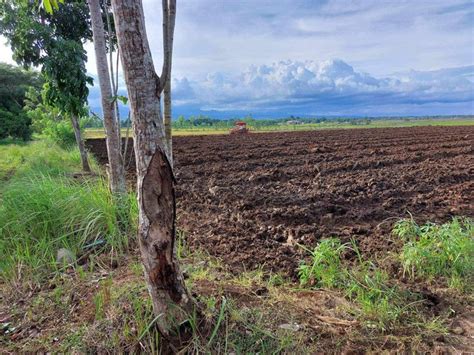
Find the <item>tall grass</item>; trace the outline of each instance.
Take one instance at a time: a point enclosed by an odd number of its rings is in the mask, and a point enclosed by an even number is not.
[[[65,150],[54,144],[47,141],[36,141],[28,144],[14,144],[0,145],[0,188],[9,181],[23,177],[31,177],[37,175],[48,175],[55,176],[80,170],[80,155],[78,149],[73,149]],[[92,160],[93,169],[97,169],[97,164]]]
[[[86,245],[99,241],[108,247],[123,251],[128,245],[128,236],[135,227],[132,221],[136,215],[135,201],[132,195],[124,203],[127,210],[131,208],[131,212],[126,214],[131,220],[118,224],[119,216],[123,216],[123,205],[119,209],[113,201],[106,183],[101,177],[77,180],[73,179],[68,173],[80,170],[80,157],[76,150],[64,150],[55,145],[50,145],[44,142],[36,142],[25,146],[10,146],[0,147],[3,153],[0,159],[2,166],[9,166],[10,172],[0,187],[0,256],[0,277],[6,279],[18,278],[26,275],[38,277],[60,266],[56,264],[57,251],[61,248],[66,248],[76,255],[80,255]]]

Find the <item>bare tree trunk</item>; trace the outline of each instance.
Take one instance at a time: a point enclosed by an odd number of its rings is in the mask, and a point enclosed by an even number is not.
[[[110,73],[113,95],[116,98],[118,94],[118,82],[119,54],[117,50],[115,71],[114,73],[113,54],[113,47],[112,38],[114,33],[112,27],[110,19],[109,10],[109,6],[107,2],[103,5],[105,5],[106,11],[106,15],[107,29],[109,41],[109,61]],[[115,111],[118,128],[118,131],[120,148],[121,150],[121,125],[119,105],[119,101],[117,98],[115,101]],[[122,159],[125,167],[125,158],[122,153]],[[115,72],[115,78],[113,77]]]
[[[167,64],[164,65],[164,70],[166,70],[166,74],[161,76],[166,76],[166,80],[163,93],[164,97],[164,119],[165,135],[168,152],[168,156],[173,166],[172,143],[172,126],[171,89],[172,54],[173,50],[174,33],[176,13],[176,0],[162,0],[163,10],[163,43],[164,55],[167,60]]]
[[[112,193],[117,194],[126,194],[126,189],[125,174],[121,151],[120,133],[115,111],[116,104],[112,98],[111,80],[108,67],[104,29],[104,25],[101,14],[101,10],[99,0],[88,0],[92,26],[97,69],[100,87],[104,122],[106,134],[106,142],[109,164],[109,183]]]
[[[71,113],[70,116],[75,136],[76,142],[77,143],[81,158],[82,168],[84,172],[90,172],[91,170],[88,161],[87,154],[84,143],[82,139],[81,134],[78,118],[76,115]]]
[[[160,104],[160,94],[163,88],[155,71],[146,33],[143,9],[141,0],[112,0],[112,4],[123,70],[127,87],[133,122],[134,143],[137,172],[137,184],[139,215],[138,236],[148,289],[152,299],[155,314],[159,317],[157,322],[160,332],[165,336],[193,309],[193,302],[187,292],[181,272],[175,256],[175,197],[173,172],[166,153],[166,146]]]
[[[171,165],[173,165],[172,142],[172,128],[171,123],[172,119],[171,104],[171,81],[172,80],[168,79],[165,86],[163,94],[164,100],[163,99],[164,107],[164,122],[165,136],[168,152],[168,157],[169,155]]]

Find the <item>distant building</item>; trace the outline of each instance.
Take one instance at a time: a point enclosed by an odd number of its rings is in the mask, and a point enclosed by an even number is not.
[[[303,122],[298,120],[290,120],[285,122],[287,123],[285,124],[292,125],[296,125],[303,124]]]

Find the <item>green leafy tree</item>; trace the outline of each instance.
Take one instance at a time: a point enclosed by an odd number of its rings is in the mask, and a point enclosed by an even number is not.
[[[43,102],[42,96],[40,91],[31,88],[26,95],[25,105],[24,109],[29,118],[32,120],[32,128],[34,132],[39,133],[58,144],[64,147],[70,147],[76,142],[75,138],[75,134],[72,126],[60,109],[56,107]],[[84,127],[86,122],[81,122],[81,128]]]
[[[0,140],[7,137],[20,138],[27,141],[31,135],[31,120],[23,109],[25,102],[25,97],[27,92],[30,87],[35,87],[37,88],[41,86],[41,80],[38,72],[24,70],[18,67],[10,65],[0,62]]]
[[[85,51],[80,43],[70,40],[58,39],[50,52],[48,59],[43,66],[43,74],[46,81],[43,91],[43,101],[59,108],[70,117],[81,156],[83,168],[86,172],[90,170],[85,149],[84,143],[81,137],[79,119],[83,115],[87,114],[85,104],[87,102],[88,90],[87,83],[92,84],[92,79],[86,73],[85,62],[87,58]]]
[[[87,57],[82,45],[72,40],[58,39],[51,50],[48,59],[44,64],[42,70],[46,82],[44,87],[43,98],[48,103],[53,104],[65,112],[78,116],[85,115],[85,102],[87,101],[88,91],[87,84],[92,84],[92,78],[86,75],[85,61]]]
[[[48,13],[37,4],[22,0],[12,0],[10,1],[0,1],[0,33],[7,38],[13,53],[13,59],[18,63],[26,67],[42,65],[48,58],[51,50],[54,50],[57,39],[66,39],[81,43],[91,39],[92,34],[90,28],[90,23],[87,5],[84,1],[78,0],[70,0],[58,5],[60,10],[52,14]]]
[[[178,127],[182,128],[186,127],[185,126],[186,121],[183,115],[180,115],[177,120]]]
[[[8,39],[13,52],[13,59],[24,66],[41,66],[43,75],[46,82],[43,90],[45,103],[56,106],[66,115],[70,117],[81,156],[84,171],[90,170],[84,145],[81,135],[79,124],[79,118],[83,113],[88,94],[87,83],[92,84],[92,79],[86,75],[85,62],[87,58],[82,44],[91,38],[90,24],[87,4],[81,0],[58,1],[52,0],[42,3],[42,7],[35,1],[13,0],[0,2],[0,33]],[[59,9],[53,14],[51,13],[53,8]]]

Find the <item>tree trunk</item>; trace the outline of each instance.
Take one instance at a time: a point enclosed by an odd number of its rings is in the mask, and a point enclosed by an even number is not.
[[[121,153],[120,133],[115,111],[116,105],[112,97],[111,80],[108,67],[104,29],[104,25],[101,14],[101,10],[99,0],[88,0],[93,33],[93,37],[99,83],[100,87],[105,131],[106,133],[106,142],[109,165],[108,169],[109,175],[109,182],[110,188],[113,194],[126,194],[126,186],[124,166]]]
[[[71,113],[70,116],[72,124],[74,131],[76,142],[78,146],[81,158],[82,168],[84,172],[90,172],[91,170],[88,161],[87,154],[84,143],[82,139],[81,134],[79,123],[77,115]]]
[[[163,94],[164,100],[163,99],[164,105],[164,121],[165,137],[168,151],[168,155],[170,160],[171,165],[173,165],[172,142],[172,128],[171,124],[172,119],[171,104],[171,81],[168,77],[164,90]]]
[[[163,41],[164,45],[163,47],[165,59],[163,68],[166,73],[162,73],[162,79],[166,81],[164,84],[164,117],[165,135],[168,152],[168,156],[173,166],[172,143],[172,126],[171,89],[171,81],[172,59],[176,10],[176,0],[162,0],[163,14]],[[167,79],[163,79],[164,76]]]
[[[174,179],[171,165],[167,157],[164,131],[160,105],[160,94],[162,90],[160,79],[155,72],[145,29],[144,14],[141,0],[111,0],[123,70],[128,92],[131,113],[133,120],[134,146],[136,158],[139,217],[138,235],[142,259],[145,271],[145,277],[152,300],[155,314],[159,317],[157,323],[161,333],[167,336],[172,328],[176,327],[192,311],[193,302],[187,292],[175,255],[175,202]]]

